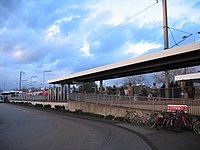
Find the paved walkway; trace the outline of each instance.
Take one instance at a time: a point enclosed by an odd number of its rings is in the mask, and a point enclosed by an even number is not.
[[[152,129],[148,129],[143,126],[137,126],[130,124],[121,123],[117,123],[116,125],[129,130],[137,134],[144,139],[150,144],[151,144],[154,149],[159,150],[190,150],[199,150],[200,148],[200,135],[198,135],[191,131],[185,131],[180,133],[176,133],[172,131],[160,130]]]
[[[200,135],[198,135],[191,131],[185,131],[180,133],[176,133],[172,131],[160,130],[152,129],[148,129],[144,126],[139,126],[130,124],[122,123],[117,121],[117,122],[114,123],[115,125],[128,130],[135,133],[142,138],[149,144],[153,147],[154,150],[198,150],[200,149]],[[95,120],[100,120],[98,119],[97,119],[85,116],[80,116],[78,117],[85,118]],[[104,120],[105,122],[109,122],[113,125],[113,121]],[[66,115],[65,113],[57,112],[57,113]],[[69,114],[67,115],[74,116],[74,114],[73,114]]]

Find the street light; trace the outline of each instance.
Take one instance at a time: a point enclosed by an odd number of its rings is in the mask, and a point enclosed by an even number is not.
[[[37,76],[31,76],[31,87],[32,85],[32,80],[33,78],[37,78]]]
[[[21,90],[22,84],[22,75],[26,73],[22,71],[20,71],[20,79],[19,86],[19,90]]]
[[[30,81],[28,80],[22,80],[22,90],[24,88],[24,84],[23,83],[27,81]]]
[[[50,70],[45,70],[43,74],[43,87],[45,84],[45,73],[48,72],[53,72]]]

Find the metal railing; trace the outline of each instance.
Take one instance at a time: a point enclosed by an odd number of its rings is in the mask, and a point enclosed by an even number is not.
[[[31,96],[26,93],[22,93],[22,94],[15,96],[8,96],[8,99],[11,100],[28,100],[32,101],[30,100],[37,101],[41,101],[39,100],[46,101],[47,99],[47,95],[33,95]]]
[[[167,105],[187,105],[188,112],[194,115],[200,115],[200,100],[187,99],[179,98],[164,98],[158,97],[144,96],[140,96],[136,94],[133,96],[122,96],[116,95],[96,94],[76,93],[71,93],[70,96],[70,100],[73,100],[85,102],[89,102],[99,104],[103,104],[113,106],[125,107],[130,108],[141,109],[153,111],[160,111],[163,109],[167,109]]]
[[[180,88],[158,89],[156,90],[157,96],[153,97],[150,90],[148,91],[149,95],[142,96],[140,90],[136,90],[134,96],[130,96],[120,95],[120,91],[119,90],[115,92],[115,95],[112,93],[107,94],[105,93],[98,94],[94,93],[70,93],[69,95],[69,99],[84,102],[89,102],[99,104],[106,104],[104,105],[123,107],[130,108],[143,109],[156,111],[160,111],[162,109],[166,109],[168,104],[169,105],[187,105],[188,107],[188,111],[192,114],[196,115],[200,115],[200,87],[188,87],[184,89],[186,92],[192,92],[192,94],[194,94],[191,98],[180,93],[184,91]],[[42,101],[46,101],[48,96],[42,95],[38,95],[30,96],[26,93],[22,93],[22,94],[16,97],[8,97],[9,100],[23,100]],[[52,95],[48,95],[52,97],[53,97],[52,101],[66,101],[67,94],[65,91],[64,93],[60,92],[59,93]],[[166,90],[171,91],[171,93],[170,98],[164,98],[162,94],[162,90]],[[190,94],[191,97],[191,93]]]

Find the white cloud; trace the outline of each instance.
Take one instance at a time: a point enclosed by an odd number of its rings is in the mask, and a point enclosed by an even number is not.
[[[53,61],[45,64],[43,64],[42,68],[44,68],[46,70],[50,70],[55,69],[55,65],[56,67],[60,61],[61,60],[57,59]]]
[[[89,43],[85,40],[83,46],[80,50],[81,50],[83,54],[81,55],[89,57],[94,56],[94,54],[91,54],[90,51],[90,47]]]
[[[75,16],[66,17],[59,19],[55,21],[55,24],[59,24],[63,22],[69,22],[73,19],[76,18],[80,18],[80,16],[79,15],[75,15]]]
[[[130,54],[134,55],[134,57],[141,55],[147,52],[152,49],[157,49],[162,47],[160,46],[162,45],[151,42],[148,42],[142,41],[138,43],[136,43],[126,42],[124,46],[123,47],[124,53],[126,54]]]
[[[89,17],[85,19],[86,23],[99,17],[101,20],[97,20],[102,23],[107,24],[114,26],[116,26],[123,22],[127,20],[128,18],[133,17],[129,22],[131,22],[141,28],[142,27],[148,27],[152,28],[158,23],[162,23],[163,18],[162,1],[159,1],[159,3],[154,5],[153,7],[143,12],[138,15],[136,14],[143,10],[156,2],[155,0],[147,0],[149,1],[143,0],[138,1],[132,0],[128,0],[124,1],[120,0],[101,0],[96,3],[92,4],[90,3],[91,4],[87,7],[91,10]],[[188,1],[186,0],[178,0],[174,1],[167,1],[168,9],[168,19],[174,23],[178,23],[180,28],[181,27],[187,22],[196,23],[196,24],[200,24],[200,14],[199,7],[194,7],[197,2],[199,2],[199,0]],[[105,16],[101,18],[102,17],[99,16],[103,15]]]
[[[46,36],[45,39],[48,40],[52,39],[54,37],[60,32],[60,28],[59,25],[56,25],[54,24],[52,25],[48,28],[46,32]]]
[[[124,59],[141,55],[148,52],[151,49],[156,49],[162,46],[158,43],[163,43],[162,28],[162,1],[161,1],[148,10],[131,19],[128,23],[123,25],[117,30],[107,31],[118,25],[147,7],[156,2],[156,0],[101,0],[81,1],[63,1],[58,3],[54,0],[46,1],[41,6],[37,1],[31,0],[27,3],[20,3],[20,5],[13,1],[11,3],[13,7],[5,7],[3,12],[8,12],[9,14],[2,13],[2,22],[0,30],[0,59],[1,71],[12,76],[13,81],[9,83],[13,84],[17,81],[19,70],[25,71],[27,75],[34,74],[37,70],[41,77],[44,69],[52,70],[51,78],[62,76],[64,74],[82,70],[110,63]],[[200,12],[199,5],[194,5],[200,0],[193,0],[191,1],[185,0],[168,1],[168,19],[170,27],[193,33],[198,32],[200,21]],[[199,35],[194,35],[185,42],[191,42],[199,40]],[[179,33],[173,32],[175,39],[179,40]],[[0,81],[7,80],[7,78],[1,78]],[[67,71],[62,69],[67,67]]]
[[[133,19],[131,19],[134,23],[135,24],[145,24],[152,23],[152,21],[157,22],[157,21],[161,21],[161,14],[160,12],[159,14],[157,9],[151,9],[151,12],[146,12],[139,15],[138,16],[140,17],[134,17],[132,16],[137,15],[137,13],[141,11],[156,2],[155,1],[155,0],[144,1],[142,0],[138,1],[128,0],[124,1],[118,0],[102,0],[92,5],[88,6],[89,9],[91,9],[91,12],[89,16],[86,20],[89,22],[88,20],[93,20],[103,14],[105,14],[103,19],[105,19],[106,20],[101,20],[106,24],[116,26],[123,22],[127,20],[128,18],[133,17]],[[149,15],[149,14],[151,14],[150,18]],[[107,18],[106,16],[107,14]]]
[[[13,53],[12,54],[13,58],[19,60],[26,59],[26,53],[25,55],[26,51],[26,49],[25,51],[22,44],[18,44],[20,45],[16,45],[13,50]]]
[[[66,37],[60,37],[58,36],[61,31],[60,26],[61,23],[65,22],[69,22],[73,19],[75,18],[79,18],[81,16],[76,15],[75,16],[65,17],[64,17],[60,19],[55,20],[53,24],[50,26],[49,27],[46,31],[45,38],[45,40],[54,40],[56,38],[60,39],[60,38],[62,39]]]
[[[21,50],[17,50],[19,51],[16,51],[14,55],[18,58],[21,58],[23,56],[23,52]]]
[[[197,23],[195,24],[200,24],[200,15],[199,17],[200,12],[199,7],[195,7],[195,4],[200,1],[198,0],[194,0],[189,2],[185,0],[178,0],[174,1],[169,1],[168,5],[168,9],[169,19],[172,19],[172,21],[178,23],[181,28],[186,22]]]

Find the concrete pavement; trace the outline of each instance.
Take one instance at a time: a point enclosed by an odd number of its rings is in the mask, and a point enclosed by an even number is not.
[[[140,150],[152,150],[151,146],[147,144],[144,140],[135,134],[123,129],[108,123],[105,121],[94,121],[94,119],[86,119],[82,117],[78,117],[77,115],[70,116],[65,113],[56,113],[53,111],[48,112],[41,109],[33,109],[26,107],[16,105],[6,104],[0,104],[0,150],[134,150],[132,149]]]
[[[195,134],[193,131],[185,131],[180,133],[176,133],[172,131],[160,130],[152,129],[148,129],[144,126],[138,126],[130,124],[120,123],[116,123],[116,125],[126,129],[130,131],[135,133],[145,140],[148,144],[151,144],[154,149],[163,150],[199,150],[200,148],[200,135]]]
[[[83,118],[89,120],[93,120],[97,121],[97,124],[101,124],[102,121],[109,124],[114,125],[127,130],[136,134],[145,141],[149,145],[151,145],[151,148],[155,150],[183,150],[199,150],[200,148],[200,135],[196,135],[194,132],[190,131],[185,131],[180,133],[176,133],[172,131],[160,130],[152,129],[148,129],[143,126],[138,126],[130,124],[123,123],[118,121],[115,121],[100,119],[84,116],[77,115],[75,114],[71,114],[60,112],[56,112],[57,113],[73,117]],[[26,109],[21,109],[21,106],[18,110],[17,106],[16,108],[14,107],[9,109],[13,110],[11,112],[17,108],[18,111],[17,112],[21,114],[17,115],[18,117],[19,115],[18,121],[20,121],[21,117],[27,113],[30,113],[30,111]],[[122,139],[121,134],[120,132],[119,135],[120,139],[124,141],[128,139],[130,140],[127,132],[126,137],[125,135]],[[33,121],[34,117],[39,124],[41,121],[37,121],[38,117],[37,118],[33,112],[32,116],[33,115],[31,120],[29,119],[28,118],[28,122]],[[3,106],[4,109],[1,109],[4,113],[7,112]],[[7,126],[6,128],[1,131],[3,131],[8,130]],[[116,145],[120,146],[119,142],[114,144]],[[48,123],[46,121],[44,122],[42,121],[45,125],[46,124]],[[2,119],[3,115],[2,113],[0,118]],[[49,111],[54,113],[55,113],[55,111]],[[55,125],[58,122],[54,122]],[[23,123],[22,123],[23,127],[25,124]],[[26,126],[24,126],[28,129],[26,124]],[[27,123],[27,120],[24,122]],[[1,121],[0,119],[0,123],[2,123]],[[118,138],[118,136],[115,137]],[[13,115],[8,115],[11,116]]]

